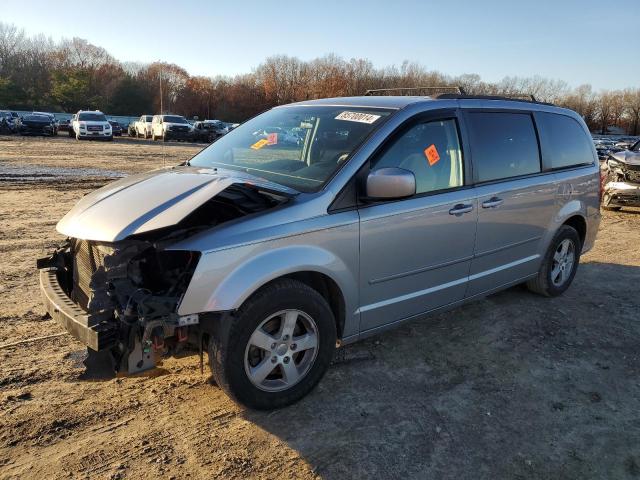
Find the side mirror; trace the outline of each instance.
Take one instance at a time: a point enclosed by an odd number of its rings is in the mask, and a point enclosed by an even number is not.
[[[370,199],[374,200],[383,199],[398,199],[413,196],[416,192],[416,182],[414,173],[408,170],[395,167],[381,168],[369,173],[366,183],[366,196]]]

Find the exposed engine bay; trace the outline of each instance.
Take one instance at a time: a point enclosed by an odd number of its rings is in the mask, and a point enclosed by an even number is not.
[[[87,314],[86,327],[98,330],[100,337],[99,347],[93,346],[110,363],[113,371],[132,373],[152,368],[160,357],[175,354],[188,345],[193,345],[202,350],[202,329],[198,314],[179,316],[177,311],[198,263],[200,252],[170,249],[171,245],[196,233],[248,215],[256,214],[284,203],[289,198],[245,184],[233,184],[205,202],[174,226],[134,236],[114,242],[107,242],[70,238],[48,257],[38,260],[38,268],[55,272],[57,283],[71,301]],[[98,356],[89,348],[89,356]]]

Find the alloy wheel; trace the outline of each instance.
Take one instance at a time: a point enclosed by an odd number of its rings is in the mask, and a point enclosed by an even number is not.
[[[575,246],[573,241],[567,238],[566,237],[558,246],[553,256],[553,260],[551,272],[551,280],[554,286],[559,287],[563,286],[569,279],[571,275],[575,261]]]
[[[302,380],[308,373],[313,365],[319,349],[319,337],[318,328],[314,320],[305,312],[295,309],[289,309],[280,311],[270,316],[260,323],[250,337],[245,350],[244,359],[245,372],[252,384],[263,391],[274,392],[285,390],[290,388]]]

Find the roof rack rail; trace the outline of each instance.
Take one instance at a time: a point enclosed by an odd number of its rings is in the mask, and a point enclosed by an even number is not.
[[[425,87],[404,87],[394,88],[374,89],[370,89],[366,91],[364,95],[366,96],[387,95],[391,92],[400,92],[399,95],[406,95],[405,91],[406,92],[430,91],[437,90],[455,90],[458,95],[464,95],[466,94],[464,90],[461,86],[429,86]]]
[[[526,102],[547,105],[554,105],[551,103],[538,101],[533,94],[493,95],[474,95],[460,94],[462,95],[445,93],[435,96],[439,99],[469,99],[492,100],[506,100]]]

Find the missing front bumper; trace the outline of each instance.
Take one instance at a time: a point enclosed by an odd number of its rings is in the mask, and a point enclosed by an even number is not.
[[[40,270],[40,288],[46,310],[56,322],[64,328],[75,338],[93,350],[98,351],[108,349],[116,345],[119,333],[115,323],[108,321],[113,318],[111,312],[103,312],[96,314],[89,314],[76,305],[66,294],[59,283],[55,269],[49,270]]]

